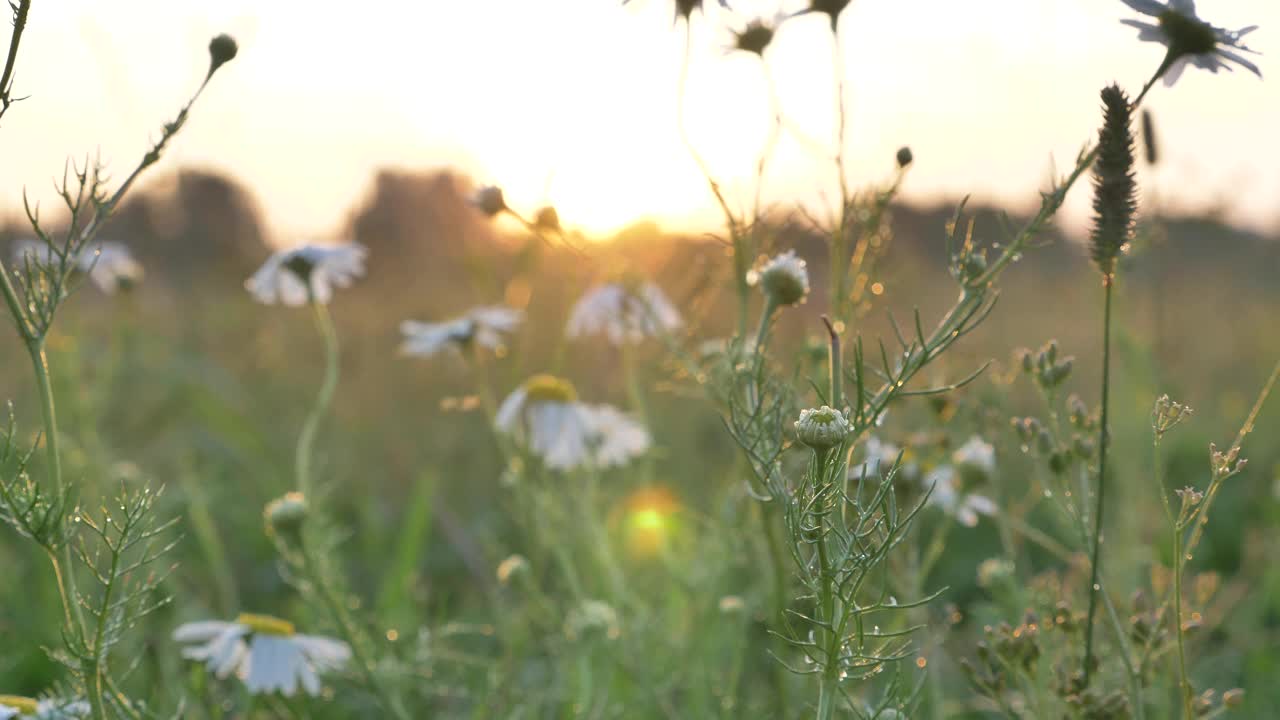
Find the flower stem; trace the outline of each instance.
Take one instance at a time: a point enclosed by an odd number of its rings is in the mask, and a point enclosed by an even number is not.
[[[312,302],[316,326],[324,341],[326,366],[323,380],[315,405],[305,421],[296,449],[296,487],[305,497],[310,497],[314,484],[312,473],[313,450],[316,433],[320,422],[330,406],[338,382],[339,370],[339,350],[337,334],[330,316],[325,305],[318,302]]]
[[[1196,717],[1192,704],[1193,692],[1188,673],[1185,653],[1182,614],[1183,576],[1183,565],[1182,559],[1184,534],[1183,528],[1176,523],[1173,529],[1174,561],[1174,577],[1173,598],[1174,610],[1173,617],[1179,668],[1178,682],[1180,699],[1183,710],[1183,717],[1189,719]]]
[[[341,635],[351,648],[353,657],[370,691],[389,712],[399,720],[409,720],[409,716],[397,698],[388,691],[377,676],[371,659],[365,652],[362,635],[357,629],[345,606],[328,582],[314,557],[312,550],[304,544],[302,551],[304,566],[323,603],[330,613]]]
[[[1100,553],[1103,531],[1106,478],[1106,465],[1109,440],[1109,407],[1110,343],[1114,276],[1108,273],[1104,278],[1104,313],[1100,428],[1099,433],[1099,471],[1095,502],[1094,525],[1088,609],[1085,640],[1085,654],[1083,672],[1086,686],[1090,677],[1093,658],[1093,629],[1098,600]]]

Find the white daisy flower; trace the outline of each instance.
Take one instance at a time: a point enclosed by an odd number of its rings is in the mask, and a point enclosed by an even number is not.
[[[493,350],[503,346],[503,335],[513,332],[524,319],[523,311],[501,306],[475,307],[459,318],[439,323],[425,323],[411,320],[402,322],[400,328],[405,338],[400,350],[403,355],[432,356],[447,350],[456,353],[469,346],[476,345]]]
[[[998,509],[992,500],[982,495],[964,492],[958,471],[951,466],[945,465],[937,468],[925,478],[926,489],[933,489],[928,500],[928,504],[937,506],[947,514],[952,516],[964,527],[975,527],[978,522],[978,515],[995,515]]]
[[[183,649],[183,657],[205,663],[209,671],[221,679],[235,674],[253,695],[278,692],[287,697],[294,695],[300,686],[309,695],[317,695],[321,688],[319,674],[341,668],[351,658],[351,648],[345,643],[331,638],[297,634],[293,625],[287,621],[264,615],[241,614],[235,622],[205,621],[185,624],[176,629],[173,636],[176,642],[196,645]]]
[[[245,282],[245,286],[258,302],[265,304],[281,303],[293,307],[302,306],[312,301],[326,305],[331,300],[334,287],[345,288],[365,272],[366,247],[355,243],[331,246],[305,245],[278,252],[272,255],[254,275]]]
[[[649,434],[644,427],[615,408],[605,405],[590,405],[578,402],[576,392],[568,381],[547,375],[532,377],[507,397],[499,409],[494,423],[498,429],[515,437],[552,469],[567,470],[585,466],[606,467],[621,465],[647,451],[652,443]]]
[[[117,242],[104,241],[88,246],[74,259],[74,268],[80,272],[87,273],[90,279],[103,293],[110,294],[132,287],[140,281],[144,274],[143,268],[132,255],[127,246]],[[49,245],[40,240],[28,238],[15,242],[13,254],[15,265],[20,268],[29,263],[45,267],[53,266],[58,260]]]
[[[994,473],[996,466],[995,448],[991,445],[975,435],[952,454],[952,461],[958,466],[975,470],[985,475]]]
[[[31,718],[38,720],[80,720],[89,716],[91,709],[88,703],[81,701],[39,700],[15,695],[0,695],[0,720]]]
[[[647,281],[637,286],[626,283],[616,282],[597,286],[587,291],[572,308],[566,334],[572,338],[594,335],[604,335],[615,345],[640,342],[647,338],[678,329],[682,324],[681,316],[659,287]]]
[[[765,262],[747,274],[747,283],[752,286],[760,286],[765,295],[780,307],[798,304],[804,301],[810,288],[806,262],[797,256],[794,250],[789,250]]]
[[[1240,53],[1258,54],[1240,42],[1243,37],[1257,29],[1256,25],[1230,31],[1211,25],[1197,17],[1194,0],[1168,0],[1167,4],[1156,0],[1122,0],[1126,5],[1140,13],[1156,18],[1155,23],[1140,20],[1124,19],[1121,23],[1139,29],[1139,40],[1160,43],[1168,48],[1164,84],[1171,87],[1189,64],[1217,73],[1221,69],[1233,71],[1232,62],[1262,77],[1259,68]]]

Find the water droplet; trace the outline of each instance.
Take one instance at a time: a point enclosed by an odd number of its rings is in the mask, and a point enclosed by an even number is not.
[[[1094,583],[1096,584],[1093,584],[1092,588],[1095,592],[1101,590],[1100,584]]]
[[[1044,497],[1048,498],[1052,498],[1053,494],[1051,490],[1046,489],[1044,492]]]

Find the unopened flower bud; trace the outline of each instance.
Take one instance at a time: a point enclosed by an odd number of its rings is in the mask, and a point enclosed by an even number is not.
[[[1087,406],[1084,402],[1078,395],[1072,394],[1068,399],[1068,406],[1070,421],[1072,425],[1078,428],[1086,429],[1089,424],[1089,410]]]
[[[794,250],[790,250],[769,260],[749,273],[747,279],[750,285],[758,285],[769,300],[779,307],[794,305],[803,302],[809,291],[809,280],[805,261],[797,256]]]
[[[1056,444],[1052,434],[1046,429],[1041,429],[1037,435],[1036,440],[1037,450],[1042,454],[1047,455],[1053,451]]]
[[[1062,384],[1070,375],[1073,369],[1074,357],[1068,357],[1059,362],[1055,363],[1050,366],[1043,372],[1041,377],[1043,384],[1047,387],[1056,387]]]
[[[799,419],[794,424],[797,437],[802,443],[818,450],[825,450],[840,444],[846,439],[851,429],[849,422],[840,411],[825,405],[817,409],[806,409],[802,411]]]
[[[906,146],[903,146],[897,150],[896,157],[897,163],[900,168],[905,168],[913,163],[913,153],[910,147]]]
[[[471,204],[487,216],[491,218],[507,210],[504,194],[501,188],[496,186],[485,186],[478,189],[472,199]]]
[[[1234,688],[1223,693],[1222,700],[1223,705],[1232,709],[1237,708],[1243,705],[1245,694],[1244,690],[1240,688]]]
[[[235,58],[238,52],[238,46],[235,40],[229,35],[224,33],[216,36],[211,40],[208,47],[210,56],[210,67],[208,73],[209,77],[224,64]]]
[[[546,206],[537,211],[534,221],[534,225],[538,230],[550,232],[559,232],[561,228],[560,220],[557,212],[553,206]]]
[[[308,513],[308,504],[303,494],[299,492],[291,492],[272,501],[265,507],[264,514],[268,534],[290,541],[294,541],[300,538],[302,528]]]
[[[1023,349],[1018,352],[1018,360],[1023,371],[1027,373],[1033,372],[1035,368],[1035,358],[1033,352],[1027,349]]]
[[[1049,458],[1049,466],[1051,471],[1059,476],[1064,473],[1069,469],[1071,462],[1069,454],[1063,451],[1059,451],[1053,453]]]

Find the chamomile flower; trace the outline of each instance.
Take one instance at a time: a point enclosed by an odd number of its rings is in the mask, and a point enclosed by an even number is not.
[[[659,287],[649,282],[637,284],[615,282],[597,286],[587,291],[572,308],[566,334],[572,338],[593,335],[604,335],[615,345],[640,342],[647,338],[678,329],[682,324],[681,316]]]
[[[31,718],[38,720],[80,720],[88,717],[91,709],[88,703],[80,701],[37,700],[32,698],[10,695],[0,695],[0,720]]]
[[[933,488],[927,503],[939,507],[942,511],[956,519],[962,525],[969,528],[977,526],[979,515],[994,515],[998,508],[992,500],[979,494],[965,492],[962,485],[959,474],[953,466],[944,465],[937,468],[925,478],[926,489]]]
[[[183,657],[205,663],[208,670],[219,678],[225,678],[233,674],[243,681],[251,694],[265,694],[278,692],[287,697],[294,695],[299,688],[313,697],[321,691],[320,674],[341,668],[351,658],[351,649],[346,643],[326,637],[297,634],[293,625],[287,621],[264,615],[241,614],[235,622],[205,621],[185,624],[176,629],[173,636],[175,641],[193,646],[183,649]]]
[[[110,294],[133,287],[143,278],[144,270],[131,253],[126,245],[117,242],[103,241],[88,246],[74,258],[73,269],[88,274],[91,281],[104,293]],[[22,268],[29,264],[46,267],[53,267],[59,261],[52,249],[43,241],[27,238],[15,243],[13,255],[16,267]]]
[[[784,307],[801,303],[805,300],[810,288],[806,262],[797,256],[794,250],[790,250],[764,262],[747,274],[747,283],[752,286],[759,286],[767,298],[778,307]]]
[[[994,472],[996,467],[995,448],[980,437],[975,435],[953,453],[952,460],[955,465],[972,469],[988,475]]]
[[[471,309],[461,316],[449,321],[438,323],[425,323],[411,320],[402,322],[400,328],[405,340],[401,346],[401,354],[429,357],[445,351],[458,352],[468,347],[477,346],[494,350],[503,347],[503,336],[514,331],[524,319],[523,311],[501,306],[486,306]]]
[[[332,298],[334,288],[346,288],[365,271],[366,248],[356,242],[332,246],[304,245],[274,253],[254,275],[245,282],[245,287],[258,302],[269,305],[279,303],[294,307],[312,302],[327,304]]]
[[[644,427],[615,408],[605,405],[589,405],[578,401],[576,391],[568,381],[548,375],[532,377],[507,397],[499,408],[495,421],[497,429],[514,437],[551,469],[568,470],[583,467],[605,467],[621,465],[647,451],[652,443],[649,434]]]
[[[1139,40],[1160,43],[1167,48],[1166,67],[1163,78],[1166,86],[1172,86],[1189,64],[1216,73],[1221,69],[1232,71],[1234,63],[1261,77],[1259,68],[1240,53],[1257,53],[1241,43],[1242,38],[1257,29],[1256,25],[1231,31],[1216,27],[1197,17],[1194,0],[1170,0],[1166,3],[1155,0],[1121,0],[1132,9],[1155,19],[1154,23],[1142,20],[1124,19],[1121,23],[1139,29]]]

